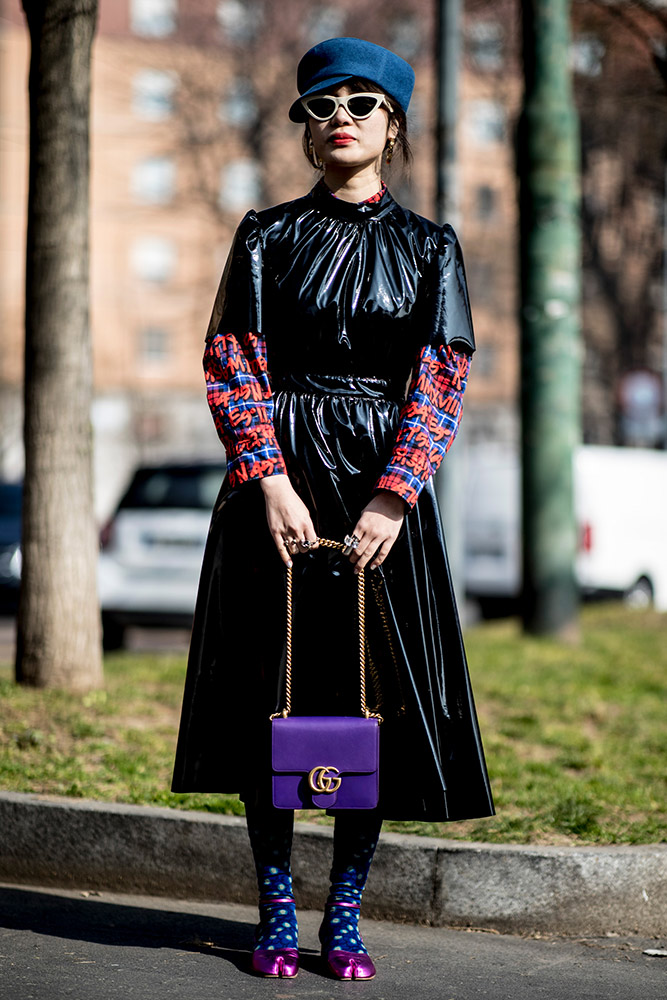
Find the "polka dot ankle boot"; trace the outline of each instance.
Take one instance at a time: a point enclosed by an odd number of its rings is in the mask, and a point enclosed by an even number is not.
[[[361,904],[344,900],[329,900],[325,907],[324,918],[318,934],[322,948],[322,955],[331,974],[338,979],[345,980],[374,978],[376,971],[374,964],[368,953],[360,934],[358,924]]]
[[[323,957],[330,974],[340,980],[371,979],[376,975],[376,970],[362,939],[358,926],[362,896],[380,833],[381,820],[377,815],[361,816],[355,813],[340,813],[336,818],[334,833],[334,854],[331,872],[331,886],[319,934]]]
[[[293,822],[293,813],[281,813],[276,810],[260,810],[247,803],[246,810],[249,834],[254,857],[259,891],[259,923],[255,931],[255,944],[250,965],[256,974],[266,977],[293,978],[297,975],[299,966],[298,941],[298,929],[293,895],[290,862]]]
[[[265,977],[294,978],[298,972],[298,929],[294,898],[290,896],[278,896],[260,897],[259,906],[260,920],[255,932],[255,945],[252,957],[252,969],[258,974]]]

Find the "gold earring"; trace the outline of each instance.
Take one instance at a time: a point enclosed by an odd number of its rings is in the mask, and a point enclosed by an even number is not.
[[[388,166],[392,162],[394,150],[395,142],[397,141],[393,138],[389,140],[386,149],[386,157],[385,159]]]
[[[317,170],[322,169],[324,165],[323,162],[315,152],[311,134],[308,131],[308,140],[307,138],[309,157]]]

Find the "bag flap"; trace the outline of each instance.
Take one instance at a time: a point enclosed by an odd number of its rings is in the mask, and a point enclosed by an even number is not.
[[[291,717],[272,720],[272,763],[274,771],[286,773],[308,772],[315,766],[335,768],[341,773],[371,773],[379,767],[379,725],[377,720],[358,717]]]

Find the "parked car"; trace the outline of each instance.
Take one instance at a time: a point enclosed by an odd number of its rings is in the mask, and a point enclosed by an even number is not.
[[[192,620],[201,565],[212,509],[225,472],[224,463],[198,462],[141,467],[137,469],[112,518],[102,531],[98,581],[102,611],[104,645],[106,649],[123,648],[127,626],[157,627],[162,626],[190,627]]]
[[[13,613],[17,610],[21,571],[21,524],[22,484],[15,482],[0,482],[0,612]]]
[[[667,453],[650,449],[583,446],[575,454],[575,498],[580,542],[576,567],[577,577],[584,593],[621,595],[627,604],[638,607],[653,605],[658,611],[667,611],[667,522],[665,518],[665,506],[667,499]]]
[[[575,508],[579,534],[576,575],[584,596],[616,596],[635,606],[654,605],[659,611],[667,611],[667,523],[663,512],[667,490],[667,453],[645,449],[582,445],[576,450],[574,462]],[[484,608],[518,599],[521,587],[520,470],[518,455],[510,449],[491,446],[470,447],[466,482],[465,561],[465,591]]]
[[[479,445],[468,448],[464,489],[464,578],[466,594],[478,604],[484,614],[497,610],[504,614],[514,611],[521,591],[520,472],[518,457],[514,451],[496,446]]]

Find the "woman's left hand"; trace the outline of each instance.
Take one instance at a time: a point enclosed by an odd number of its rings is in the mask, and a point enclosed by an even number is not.
[[[390,551],[401,529],[406,511],[406,503],[396,494],[387,490],[380,490],[363,510],[352,533],[360,542],[349,557],[357,573],[370,562],[370,568],[374,569],[381,565]]]

